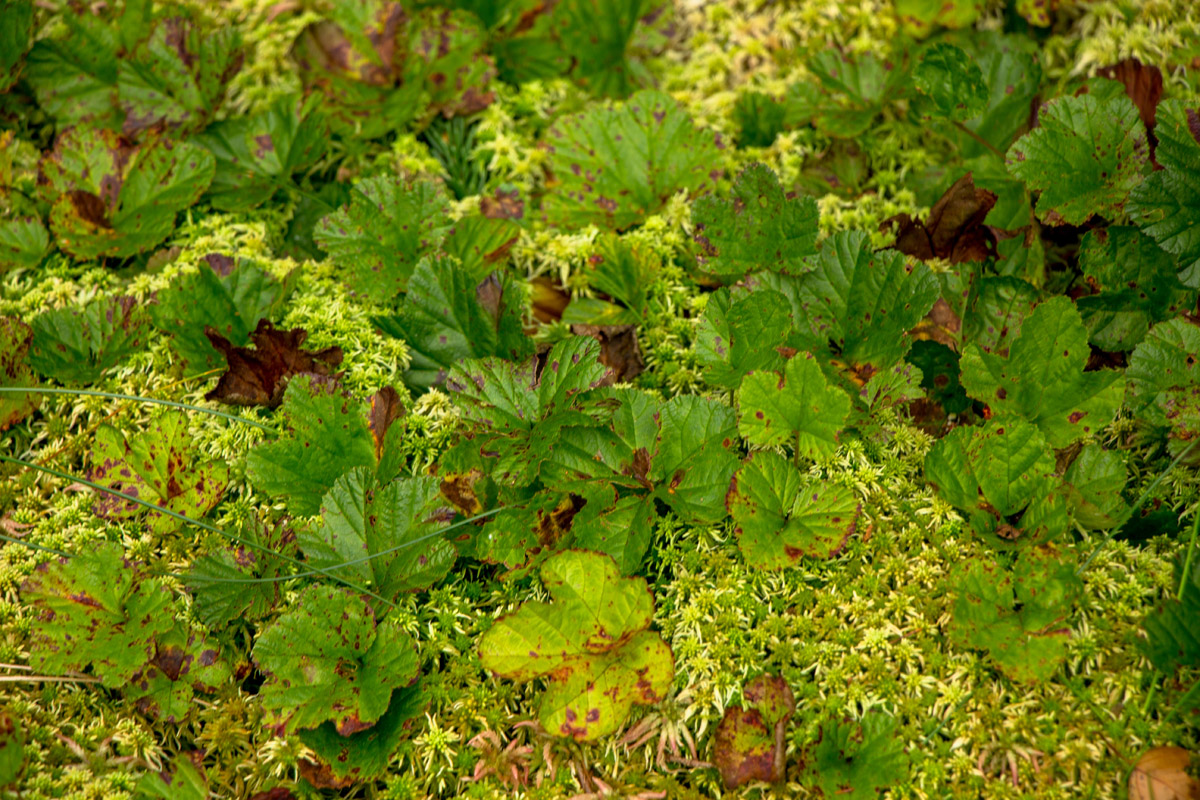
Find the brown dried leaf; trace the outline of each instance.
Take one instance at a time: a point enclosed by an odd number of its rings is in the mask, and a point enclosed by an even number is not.
[[[754,781],[777,783],[783,780],[786,774],[786,727],[795,709],[795,700],[786,680],[779,676],[763,675],[748,684],[742,692],[747,708],[728,708],[715,733],[715,761],[727,789],[731,790]]]
[[[1192,754],[1182,748],[1169,746],[1152,748],[1140,758],[1130,778],[1129,787],[1129,800],[1197,800],[1200,796],[1200,784],[1187,773]]]
[[[493,197],[485,196],[481,198],[480,205],[481,214],[485,217],[495,219],[503,219],[522,220],[524,215],[524,203],[518,190],[507,192],[498,189]]]
[[[400,396],[396,389],[390,386],[385,386],[374,394],[370,400],[370,408],[368,414],[368,425],[374,439],[376,458],[381,460],[385,440],[388,430],[393,422],[406,414]]]
[[[974,186],[972,174],[968,172],[951,186],[934,206],[925,222],[912,219],[908,214],[901,214],[881,222],[881,230],[897,224],[898,229],[895,249],[924,261],[936,258],[948,259],[952,263],[982,261],[996,255],[996,236],[982,223],[998,199],[994,193]]]
[[[344,352],[337,346],[316,352],[299,349],[309,334],[300,327],[289,331],[277,330],[269,321],[262,319],[251,336],[252,347],[235,347],[212,327],[206,326],[205,333],[214,347],[225,356],[229,368],[221,377],[216,388],[206,395],[206,399],[242,406],[262,405],[273,408],[281,403],[288,380],[296,374],[312,374],[318,376],[340,378],[332,372],[342,361]]]
[[[611,382],[626,382],[631,380],[643,371],[644,365],[636,337],[636,326],[630,325],[602,326],[578,324],[571,326],[572,332],[578,335],[588,336],[597,340],[601,348],[599,360],[603,365],[610,368]]]

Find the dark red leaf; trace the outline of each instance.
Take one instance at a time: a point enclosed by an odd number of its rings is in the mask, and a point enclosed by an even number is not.
[[[281,404],[288,379],[297,374],[340,377],[332,372],[343,360],[343,352],[339,347],[333,347],[317,352],[302,350],[301,345],[307,337],[307,331],[301,328],[285,331],[277,330],[268,320],[260,320],[252,337],[253,347],[235,347],[214,329],[206,325],[205,333],[214,347],[225,356],[229,368],[221,377],[216,388],[207,394],[205,398],[234,405],[262,405],[273,408]]]

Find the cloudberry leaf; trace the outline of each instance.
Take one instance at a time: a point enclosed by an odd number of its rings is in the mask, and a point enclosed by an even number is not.
[[[1076,564],[1048,546],[1021,552],[1010,570],[991,560],[975,560],[955,570],[953,580],[958,595],[953,608],[952,640],[959,646],[985,650],[1000,669],[1013,680],[1024,683],[1050,680],[1065,658],[1070,631],[1066,621],[1083,586],[1075,574]]]
[[[1154,326],[1130,356],[1126,375],[1129,381],[1129,401],[1137,415],[1152,425],[1169,428],[1174,441],[1185,442],[1200,434],[1200,327],[1187,318],[1178,317]]]
[[[304,329],[278,330],[267,319],[259,319],[255,330],[248,335],[252,343],[251,347],[234,347],[231,342],[211,328],[206,328],[205,333],[213,348],[221,354],[227,365],[215,388],[205,395],[206,399],[233,405],[249,406],[260,405],[274,408],[282,402],[286,387],[294,376],[303,374],[339,378],[341,374],[332,372],[342,363],[343,351],[336,345],[316,352],[301,348],[309,333]]]
[[[248,345],[259,320],[272,317],[279,311],[291,288],[288,281],[280,281],[250,260],[237,260],[218,254],[210,254],[196,270],[180,275],[168,288],[158,292],[156,303],[149,306],[149,313],[157,327],[173,336],[175,349],[193,373],[218,366],[224,360],[205,334],[206,328],[211,328],[236,348]]]
[[[602,486],[587,495],[584,507],[576,513],[571,524],[573,546],[603,553],[612,557],[618,565],[623,575],[632,575],[637,573],[650,546],[658,515],[651,495],[634,494],[619,498],[612,486]]]
[[[1105,101],[1086,93],[1076,97],[1060,97],[1044,106],[1039,115],[1039,126],[1014,143],[1008,151],[1006,161],[1010,172],[1025,181],[1029,188],[1041,193],[1035,207],[1039,219],[1048,224],[1080,225],[1095,215],[1110,217],[1120,214],[1130,193],[1142,180],[1148,157],[1146,134],[1135,106],[1125,94]]]
[[[1194,667],[1200,663],[1200,571],[1193,563],[1185,579],[1181,584],[1179,575],[1170,586],[1182,586],[1182,595],[1169,597],[1159,601],[1145,619],[1143,625],[1147,634],[1144,649],[1155,668],[1170,675],[1180,667]],[[1177,573],[1183,568],[1180,564]]]
[[[1176,257],[1186,283],[1193,288],[1200,286],[1200,109],[1186,107],[1179,99],[1163,101],[1158,107],[1155,135],[1158,141],[1154,156],[1163,169],[1151,173],[1131,194],[1128,209],[1146,234],[1152,237],[1162,248]]]
[[[908,75],[907,70],[883,61],[871,53],[864,53],[852,59],[844,56],[834,47],[821,49],[808,63],[808,69],[819,81],[820,89],[805,90],[806,84],[795,85],[789,97],[789,117],[802,121],[811,120],[819,131],[833,137],[852,139],[864,133],[887,102],[894,98]]]
[[[0,92],[6,91],[16,82],[22,71],[24,57],[31,47],[34,27],[34,8],[31,0],[5,0],[0,17]],[[0,785],[10,782],[0,777]]]
[[[1041,303],[1024,323],[1007,357],[986,352],[972,343],[964,349],[961,364],[963,385],[970,396],[987,404],[997,416],[1018,416],[1037,425],[1053,448],[1062,448],[1083,437],[1100,431],[1112,421],[1125,391],[1121,372],[1108,370],[1084,372],[1089,355],[1086,329],[1078,312],[1068,298],[1059,296]]]
[[[97,298],[81,308],[66,308],[50,310],[34,318],[31,324],[34,334],[29,363],[39,373],[65,383],[91,383],[100,378],[104,371],[125,361],[130,354],[142,348],[145,343],[148,325],[145,313],[132,297]]]
[[[196,691],[212,692],[231,677],[229,662],[220,658],[220,652],[217,644],[177,625],[171,630],[156,637],[153,657],[133,675],[124,690],[125,696],[136,701],[136,706],[142,713],[166,723],[183,722],[191,711],[193,696]]]
[[[718,401],[681,394],[659,408],[660,429],[657,449],[653,452],[648,476],[655,488],[655,495],[691,524],[710,524],[718,522],[725,516],[724,496],[738,464],[737,456],[733,448],[737,440],[734,411]]]
[[[1055,473],[1054,454],[1037,428],[1018,418],[1001,422],[993,420],[981,427],[958,427],[935,444],[925,458],[925,477],[945,500],[966,514],[975,531],[993,544],[1002,546],[1054,538],[1062,534],[1068,523],[1065,504]]]
[[[912,81],[925,100],[915,106],[919,114],[961,122],[977,117],[986,109],[988,101],[988,90],[981,69],[969,55],[960,48],[948,43],[937,43],[926,49],[922,54],[912,73]]]
[[[917,38],[924,38],[939,27],[958,29],[972,24],[980,13],[984,4],[979,0],[896,0],[895,9],[900,24],[907,33]]]
[[[849,800],[877,800],[880,792],[904,782],[908,777],[909,761],[901,741],[895,735],[896,721],[880,712],[869,712],[859,721],[832,719],[821,723],[819,741],[812,747],[807,766],[808,779],[822,790],[825,797]]]
[[[310,516],[319,513],[322,497],[344,473],[356,467],[376,468],[378,453],[363,404],[342,394],[337,385],[327,378],[300,376],[288,383],[282,407],[288,431],[275,440],[261,444],[247,455],[247,475],[255,486],[269,495],[285,497],[292,514]]]
[[[524,297],[512,279],[499,271],[478,282],[470,271],[452,259],[427,256],[419,262],[410,279],[406,298],[397,315],[375,319],[376,324],[386,333],[404,340],[412,359],[404,380],[411,386],[422,389],[443,384],[451,368],[466,360],[493,356],[510,361],[522,361],[533,354],[533,341],[523,332]]]
[[[567,0],[551,12],[554,31],[562,51],[570,56],[574,63],[570,77],[594,95],[623,98],[637,89],[654,84],[654,76],[644,60],[668,42],[664,30],[671,24],[672,5],[662,0]]]
[[[743,686],[743,707],[728,707],[714,734],[714,759],[727,789],[731,790],[754,781],[778,783],[784,779],[786,771],[786,727],[795,710],[795,700],[787,681],[780,676],[762,675]]]
[[[479,656],[484,667],[499,676],[524,683],[543,676],[548,684],[540,705],[539,720],[549,733],[591,742],[620,728],[634,705],[651,705],[660,701],[672,683],[674,672],[672,653],[658,633],[647,630],[653,618],[654,599],[643,578],[621,578],[619,568],[609,556],[587,551],[570,550],[554,555],[541,566],[541,578],[551,602],[526,602],[517,611],[498,619],[479,641]]]
[[[977,31],[970,41],[961,42],[980,69],[987,87],[987,107],[979,118],[966,121],[964,125],[1001,151],[1006,151],[1015,138],[1028,127],[1032,103],[1040,90],[1042,70],[1028,39],[1020,36]],[[1003,174],[1004,168],[989,150],[972,137],[964,136],[958,140],[964,158],[985,157],[989,166],[995,164]],[[1000,191],[976,171],[976,183],[985,188]],[[1026,203],[1024,225],[1028,222],[1028,203]]]
[[[0,387],[33,386],[37,382],[27,358],[33,335],[32,328],[18,319],[0,316]],[[38,393],[0,393],[0,431],[6,430],[40,407],[41,397]]]
[[[363,180],[349,203],[320,221],[314,232],[314,239],[340,269],[350,287],[375,300],[385,302],[407,290],[409,281],[420,260],[434,249],[449,229],[448,202],[442,190],[432,183],[419,182],[407,187],[391,178],[382,176]]]
[[[14,783],[20,774],[25,760],[25,754],[24,747],[26,739],[25,731],[14,712],[5,710],[0,712],[0,786],[8,785]]]
[[[430,102],[430,111],[441,113],[445,117],[474,114],[489,106],[496,95],[488,88],[497,71],[491,58],[486,52],[487,34],[475,15],[460,9],[423,8],[413,13],[407,23],[407,56],[410,61],[418,59],[422,60],[423,86]]]
[[[194,139],[215,158],[215,170],[208,197],[215,209],[226,211],[246,211],[267,202],[279,190],[292,186],[295,176],[311,167],[325,155],[329,138],[327,121],[311,101],[301,105],[294,96],[283,96],[264,111],[248,116],[234,116],[211,125]]]
[[[282,582],[270,581],[287,573],[291,565],[276,555],[291,556],[295,548],[293,532],[290,524],[267,528],[260,523],[254,522],[240,530],[241,538],[265,548],[268,552],[242,544],[217,549],[194,560],[184,581],[193,595],[192,607],[200,621],[213,629],[239,619],[254,621],[267,615],[280,599]]]
[[[415,645],[395,619],[378,622],[370,606],[354,593],[330,586],[312,586],[305,590],[290,609],[259,634],[250,656],[267,677],[259,695],[264,708],[275,715],[290,730],[314,728],[331,721],[337,733],[345,737],[370,728],[386,714],[394,691],[411,685],[418,677],[420,664]]]
[[[550,152],[549,167],[557,183],[545,197],[544,208],[549,224],[571,229],[593,224],[603,228],[622,230],[642,222],[680,191],[697,192],[706,185],[721,162],[714,135],[696,128],[685,111],[668,95],[654,90],[635,93],[618,109],[595,108],[559,119],[549,131],[547,145]]]
[[[181,752],[175,757],[173,765],[160,772],[146,772],[136,783],[137,800],[206,800],[211,796],[207,780],[202,770],[195,765],[187,754]]]
[[[98,15],[84,14],[63,14],[60,18],[66,29],[65,36],[40,38],[28,54],[24,74],[42,109],[55,120],[60,133],[70,126],[85,122],[108,128],[120,128],[120,113],[116,101],[116,90],[118,74],[118,52],[122,45],[119,31]]]
[[[605,234],[597,238],[595,248],[588,257],[588,284],[590,288],[606,294],[620,305],[603,301],[598,298],[573,296],[570,305],[563,311],[563,321],[572,324],[616,325],[621,324],[638,324],[649,309],[648,301],[659,268],[656,256],[645,248],[613,234]]]
[[[155,419],[146,430],[128,437],[117,428],[107,424],[101,425],[95,433],[89,476],[91,480],[123,494],[134,497],[193,519],[203,518],[222,498],[229,479],[228,467],[220,461],[195,459],[187,416],[181,412],[171,411]],[[101,492],[93,503],[93,511],[103,518],[117,520],[145,513],[145,506]],[[170,517],[152,511],[151,526],[161,532],[179,524]]]
[[[799,275],[812,269],[812,264],[803,259],[816,253],[818,214],[815,200],[810,197],[788,198],[774,171],[762,163],[754,163],[744,169],[734,182],[730,199],[708,196],[697,199],[692,210],[694,237],[699,245],[698,260],[702,269],[725,282],[732,283],[753,272],[764,270]]]
[[[651,394],[635,389],[603,389],[598,394],[608,402],[616,404],[611,416],[598,425],[575,426],[564,428],[557,446],[547,457],[541,475],[543,482],[556,489],[574,491],[581,490],[596,481],[614,484],[627,489],[652,488],[649,478],[650,457],[656,450],[659,431],[659,411],[663,404]]]
[[[503,266],[509,252],[521,235],[521,228],[515,221],[505,218],[491,218],[484,216],[468,216],[454,222],[442,243],[442,251],[457,258],[464,269],[476,283],[483,281],[495,271]]]
[[[1084,447],[1068,468],[1063,478],[1068,487],[1068,500],[1073,516],[1078,523],[1089,529],[1107,529],[1115,527],[1125,520],[1129,507],[1121,496],[1127,481],[1127,471],[1124,461],[1116,452],[1103,449],[1098,443]]]
[[[787,346],[792,324],[791,306],[782,294],[768,289],[747,292],[723,288],[709,296],[696,331],[695,349],[697,360],[703,368],[705,380],[709,385],[732,390],[738,387],[746,375],[754,371],[783,369],[784,357],[779,349]]]
[[[146,252],[163,241],[174,230],[176,214],[195,203],[213,180],[215,162],[208,152],[193,143],[161,140],[135,147],[111,131],[74,127],[62,133],[40,163],[40,183],[45,199],[51,204],[50,227],[60,248],[80,259],[104,257],[126,258]]]
[[[985,352],[1004,356],[1008,355],[1014,338],[1020,333],[1023,323],[1031,314],[1042,298],[1042,293],[1029,283],[1016,277],[996,276],[985,276],[972,286],[967,309],[963,322],[963,341],[976,346]]]
[[[766,94],[755,91],[743,91],[738,94],[733,110],[733,119],[739,131],[737,143],[741,148],[769,148],[786,126],[787,109],[785,104]]]
[[[322,499],[322,523],[299,532],[298,541],[307,562],[345,580],[367,586],[389,600],[402,592],[428,588],[447,574],[457,556],[455,545],[435,534],[451,513],[440,498],[438,481],[428,476],[402,478],[378,486],[372,469],[358,466],[339,477]],[[371,560],[341,567],[342,563],[361,559],[369,555]]]
[[[1180,314],[1196,296],[1178,280],[1174,259],[1135,227],[1109,226],[1086,233],[1079,252],[1079,265],[1093,294],[1078,298],[1077,306],[1089,333],[1091,342],[1107,351],[1129,351],[1144,338],[1150,326]]]
[[[823,482],[807,481],[794,466],[781,456],[772,452],[756,452],[737,472],[730,487],[727,503],[741,550],[748,564],[755,569],[777,569],[798,564],[803,557],[828,558],[838,554],[854,531],[861,506],[852,491]]]
[[[395,689],[386,713],[369,728],[347,736],[340,735],[334,722],[325,722],[316,728],[299,731],[299,738],[308,748],[312,749],[335,778],[366,781],[384,774],[388,769],[391,755],[412,727],[412,722],[429,704],[429,695],[419,683]]]
[[[51,247],[50,237],[40,218],[29,216],[0,220],[0,273],[10,268],[33,268],[38,266],[49,252]]]
[[[801,455],[812,458],[829,456],[836,450],[840,431],[850,410],[850,397],[838,387],[828,385],[815,358],[809,353],[801,353],[787,361],[782,373],[763,371],[747,375],[737,392],[738,430],[747,443],[762,447],[772,447],[791,442]]]

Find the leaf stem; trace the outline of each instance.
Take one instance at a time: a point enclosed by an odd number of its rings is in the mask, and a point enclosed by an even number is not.
[[[976,132],[965,126],[965,124],[959,121],[953,121],[952,123],[956,129],[972,138],[987,149],[1000,158],[1002,162],[1005,160],[1005,153],[1000,150]]]
[[[268,425],[236,415],[217,410],[169,400],[90,390],[32,387],[0,387],[0,393],[31,393],[92,396],[154,404],[202,413],[247,424],[271,433],[278,434],[278,430]]]
[[[1196,438],[1172,460],[1172,461],[1144,491],[1125,518],[1127,520],[1133,517],[1149,499],[1153,492],[1166,477],[1200,442],[1200,438]],[[1076,576],[1082,575],[1099,553],[1118,531],[1119,525],[1110,529],[1076,572]]]
[[[1200,507],[1198,507],[1195,512],[1191,535],[1187,553],[1184,562],[1179,587],[1177,593],[1177,599],[1182,602],[1183,599],[1192,564],[1197,547],[1197,539],[1200,532]]]

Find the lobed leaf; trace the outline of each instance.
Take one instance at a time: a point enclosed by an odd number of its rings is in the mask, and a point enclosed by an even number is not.
[[[762,447],[773,447],[792,441],[799,454],[812,458],[829,456],[836,450],[840,431],[850,410],[850,398],[838,387],[828,385],[814,357],[807,353],[802,353],[788,360],[781,374],[773,372],[757,372],[747,375],[737,392],[738,431],[748,443]]]
[[[132,296],[111,298],[97,298],[81,308],[64,308],[47,311],[34,318],[31,324],[34,336],[28,363],[35,371],[64,383],[90,383],[98,380],[105,371],[124,362],[129,355],[144,346],[147,326],[145,315]]]

